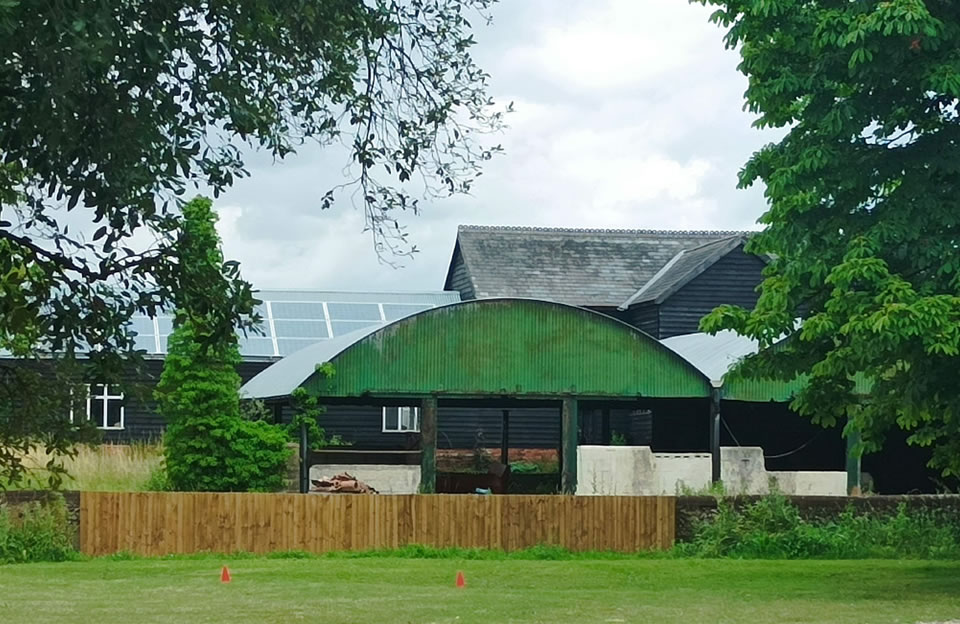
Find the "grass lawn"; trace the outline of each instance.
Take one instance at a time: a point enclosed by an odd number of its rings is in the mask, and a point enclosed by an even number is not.
[[[141,560],[0,566],[0,623],[43,622],[98,624],[117,622],[239,623],[284,622],[364,623],[445,622],[494,624],[504,622],[645,622],[698,624],[702,622],[747,622],[754,624],[797,622],[924,622],[960,619],[960,562],[888,561],[758,561],[671,559],[577,560],[562,561],[409,559],[379,558],[290,560],[270,559]],[[227,585],[219,581],[220,564],[229,564],[234,579]],[[458,589],[453,586],[458,569],[466,574],[467,588]]]

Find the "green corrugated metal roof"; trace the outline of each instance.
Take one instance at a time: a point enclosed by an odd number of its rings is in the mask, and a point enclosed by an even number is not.
[[[771,379],[752,379],[737,375],[729,375],[724,378],[721,390],[722,398],[727,400],[751,402],[788,402],[807,384],[808,375],[800,375],[790,382]],[[866,395],[870,393],[873,384],[862,374],[858,374],[853,377],[855,393],[862,395]]]
[[[313,393],[326,397],[379,396],[422,396],[430,394],[467,397],[500,396],[669,397],[709,397],[710,381],[697,369],[650,336],[616,319],[584,309],[545,301],[517,299],[482,299],[436,308],[387,325],[362,338],[331,359],[337,374],[326,380],[313,373],[302,385]]]

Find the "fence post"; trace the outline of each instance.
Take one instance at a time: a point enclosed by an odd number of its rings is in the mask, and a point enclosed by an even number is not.
[[[562,456],[561,481],[561,490],[563,494],[575,494],[577,486],[577,452],[579,432],[578,419],[578,400],[571,398],[564,398],[562,404],[561,416]]]
[[[304,420],[300,425],[299,445],[300,463],[299,471],[300,493],[304,494],[309,492],[309,464],[308,466],[309,445],[307,424]]]
[[[712,483],[718,483],[721,479],[721,444],[720,439],[721,397],[719,388],[713,388],[711,392],[710,407],[710,436],[712,479]]]

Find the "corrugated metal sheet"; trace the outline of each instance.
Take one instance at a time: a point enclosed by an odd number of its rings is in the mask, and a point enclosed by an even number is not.
[[[334,397],[427,395],[456,396],[551,396],[572,395],[604,397],[709,397],[710,381],[690,364],[652,338],[615,319],[580,308],[536,300],[508,299],[483,299],[433,309],[386,326],[357,341],[331,360],[337,372],[333,379],[320,379],[310,370],[303,385],[317,395]]]
[[[749,379],[738,375],[725,380],[721,391],[723,399],[737,401],[760,402],[789,402],[807,384],[807,375],[801,375],[789,382],[770,379]],[[863,374],[856,374],[853,379],[855,394],[866,395],[870,393],[873,385]]]
[[[758,348],[757,341],[741,336],[730,330],[723,330],[714,335],[703,333],[693,333],[670,337],[662,340],[662,343],[680,355],[709,377],[714,385],[719,387],[724,377],[731,368],[744,357],[756,353]]]

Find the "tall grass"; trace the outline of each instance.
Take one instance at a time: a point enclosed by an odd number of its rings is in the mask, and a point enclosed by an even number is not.
[[[155,475],[159,472],[162,465],[163,451],[161,444],[140,444],[125,445],[107,444],[97,446],[80,446],[75,457],[62,459],[67,472],[60,489],[95,491],[138,491],[149,490],[156,481]],[[52,457],[41,450],[35,450],[24,457],[24,464],[28,469],[28,475],[14,484],[0,484],[3,489],[31,490],[48,488],[50,473],[45,467]]]

